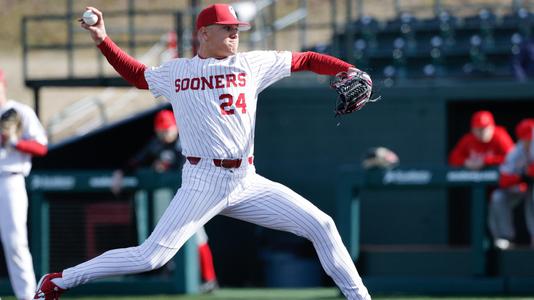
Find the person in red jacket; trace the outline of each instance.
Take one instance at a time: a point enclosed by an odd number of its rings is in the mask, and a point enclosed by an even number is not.
[[[534,170],[534,118],[529,118],[521,121],[516,128],[516,134],[518,141],[513,150],[508,153],[504,162],[500,167],[499,188],[492,193],[489,211],[489,228],[494,240],[495,247],[502,249],[509,249],[515,236],[513,217],[513,209],[522,202],[526,200],[525,211],[525,218],[528,230],[531,237],[531,247],[534,247],[534,201],[533,192]]]
[[[488,166],[497,166],[503,162],[507,153],[512,149],[514,144],[512,139],[504,127],[496,125],[492,113],[488,111],[482,110],[474,113],[471,120],[471,131],[463,136],[451,152],[449,158],[449,165],[456,167],[464,167],[473,170],[478,170]]]

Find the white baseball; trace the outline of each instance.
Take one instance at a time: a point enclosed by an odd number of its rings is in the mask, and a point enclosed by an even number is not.
[[[85,23],[91,26],[92,25],[96,24],[98,21],[98,16],[95,14],[90,10],[86,10],[83,14],[82,18]]]

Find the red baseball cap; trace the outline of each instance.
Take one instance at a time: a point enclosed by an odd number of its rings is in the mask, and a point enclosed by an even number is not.
[[[534,119],[532,118],[526,118],[528,119],[523,119],[516,127],[516,136],[518,139],[525,140],[532,140],[534,133]]]
[[[165,130],[174,127],[176,127],[176,120],[175,120],[173,112],[169,110],[163,110],[156,114],[154,121],[154,129],[157,130]]]
[[[251,28],[250,24],[246,22],[242,22],[237,19],[236,13],[232,6],[225,4],[214,4],[205,8],[201,11],[197,17],[196,28],[197,30],[202,27],[211,25],[215,24],[224,25],[239,25],[239,30],[244,31],[248,30]]]
[[[491,112],[487,111],[483,110],[485,111],[478,111],[473,114],[471,121],[471,127],[474,128],[484,128],[488,126],[494,126],[495,124],[494,118]]]

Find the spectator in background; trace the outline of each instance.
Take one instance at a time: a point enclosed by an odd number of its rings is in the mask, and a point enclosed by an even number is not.
[[[534,170],[534,119],[523,119],[516,127],[516,134],[518,141],[512,151],[507,154],[505,162],[500,167],[499,189],[495,190],[492,194],[489,213],[489,226],[494,242],[495,247],[502,249],[508,249],[515,237],[515,232],[513,224],[513,209],[522,202],[526,200],[525,211],[525,218],[531,241],[531,247],[534,247],[534,205],[533,192]]]
[[[520,44],[519,52],[513,56],[512,63],[513,71],[516,78],[520,81],[525,81],[529,78],[534,78],[534,39],[528,39]]]
[[[157,172],[165,172],[171,170],[177,170],[181,169],[184,159],[181,153],[178,128],[172,111],[168,110],[162,110],[155,116],[154,123],[155,136],[131,159],[127,163],[124,167],[114,172],[111,190],[116,194],[120,193],[122,187],[124,174],[131,173],[140,167],[146,166],[150,166]],[[194,237],[197,241],[201,274],[203,282],[201,286],[201,292],[206,293],[210,292],[219,287],[218,286],[212,258],[212,254],[208,242],[208,237],[203,226],[196,233]]]
[[[168,110],[164,110],[156,114],[154,121],[154,130],[155,134],[150,141],[119,170],[114,171],[112,190],[115,193],[119,193],[122,187],[122,178],[125,173],[131,173],[140,167],[146,166],[150,166],[157,172],[164,172],[170,170],[179,170],[184,162],[184,158],[181,154],[181,148],[179,140],[179,134],[177,126],[174,120],[172,111]]]
[[[450,165],[456,167],[464,167],[471,170],[479,170],[485,167],[492,166],[497,166],[503,162],[506,155],[513,147],[513,140],[507,132],[505,128],[495,124],[494,118],[491,112],[483,110],[474,113],[471,120],[471,131],[463,136],[450,153],[449,160]]]
[[[11,284],[17,300],[24,300],[33,299],[36,282],[31,255],[28,244],[27,229],[28,200],[25,183],[25,177],[30,173],[32,156],[44,156],[47,152],[47,138],[44,129],[34,111],[28,106],[7,98],[6,83],[3,71],[0,68],[0,114],[2,119],[0,129],[0,234]],[[11,122],[6,121],[7,115],[11,115]]]

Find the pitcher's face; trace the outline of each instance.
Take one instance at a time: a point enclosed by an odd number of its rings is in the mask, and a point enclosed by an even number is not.
[[[208,57],[223,58],[236,54],[239,44],[239,34],[238,25],[216,25],[218,24],[205,27],[201,32],[201,42],[205,45],[206,53],[203,55],[208,55]]]

